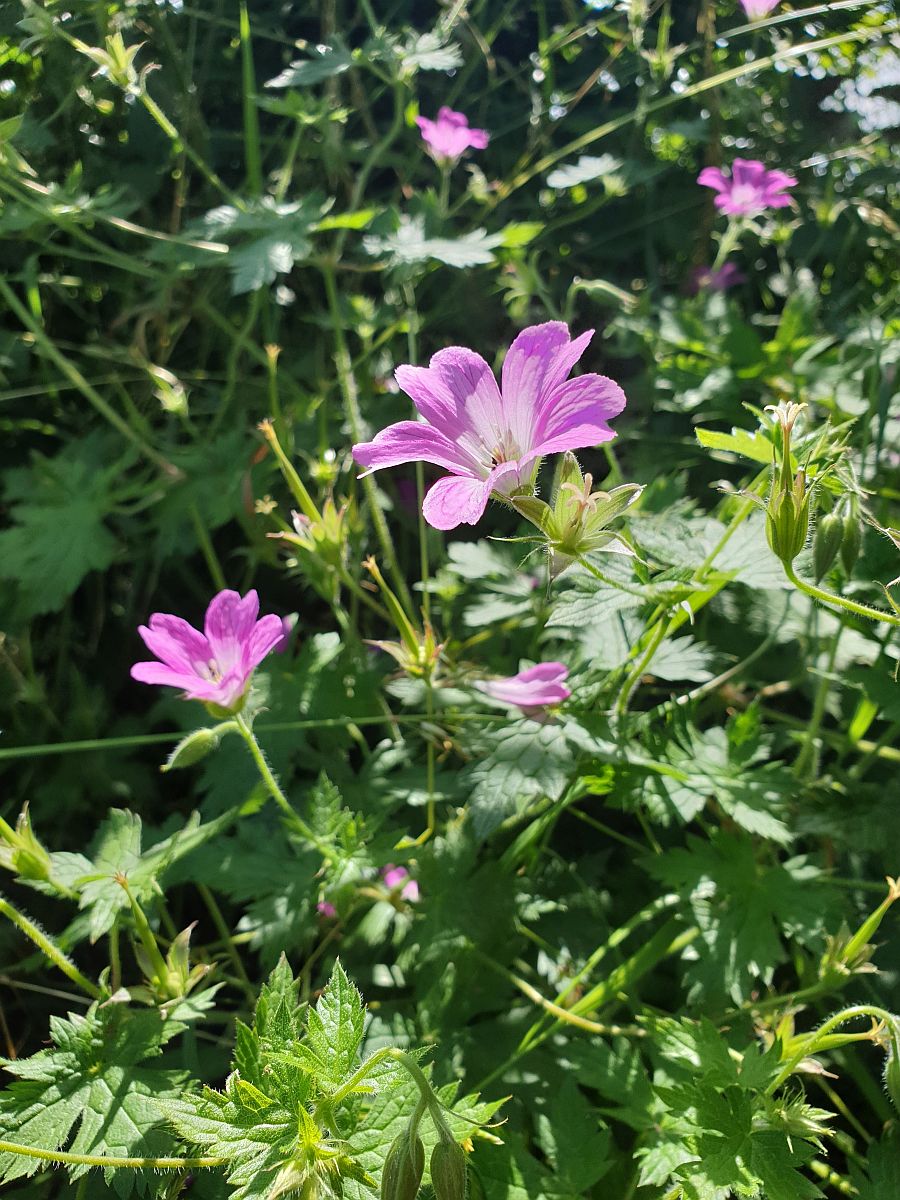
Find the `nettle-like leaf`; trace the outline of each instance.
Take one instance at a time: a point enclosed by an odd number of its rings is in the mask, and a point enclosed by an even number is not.
[[[162,1109],[183,1139],[222,1159],[234,1200],[274,1197],[293,1189],[299,1191],[313,1176],[320,1197],[340,1197],[351,1182],[369,1196],[377,1184],[347,1135],[347,1125],[353,1122],[359,1097],[396,1082],[400,1069],[396,1062],[382,1058],[371,1062],[371,1070],[359,1065],[365,1012],[361,996],[338,962],[315,1009],[303,1011],[296,1001],[296,984],[284,957],[261,990],[252,1028],[238,1021],[232,1071],[222,1092],[206,1087],[201,1094],[163,1102]],[[414,1109],[418,1091],[405,1107],[406,1120]]]
[[[119,1003],[102,1006],[92,1005],[86,1014],[51,1019],[52,1046],[26,1059],[0,1061],[15,1080],[0,1096],[0,1126],[6,1139],[31,1148],[102,1156],[159,1157],[173,1152],[173,1138],[164,1127],[157,1100],[177,1095],[185,1086],[186,1074],[143,1065],[145,1061],[159,1055],[163,1045],[186,1027],[172,1018],[165,1021],[158,1010],[135,1010]],[[0,1153],[0,1182],[8,1182],[32,1174],[44,1165],[39,1159]],[[149,1180],[133,1171],[108,1168],[104,1171],[120,1196],[127,1197],[134,1186],[144,1191]],[[75,1179],[89,1170],[86,1166],[73,1166],[70,1171]]]
[[[895,1200],[900,1194],[900,1137],[895,1127],[878,1142],[870,1146],[864,1172],[855,1164],[851,1166],[852,1179],[857,1191],[858,1200]]]
[[[681,894],[701,932],[701,944],[689,947],[685,953],[691,1002],[728,998],[741,1004],[761,985],[770,986],[777,966],[789,958],[787,940],[791,937],[802,945],[819,944],[824,938],[833,901],[828,889],[819,883],[820,871],[801,856],[779,863],[761,860],[753,840],[717,830],[708,842],[689,836],[687,848],[671,850],[647,863],[650,874]]]

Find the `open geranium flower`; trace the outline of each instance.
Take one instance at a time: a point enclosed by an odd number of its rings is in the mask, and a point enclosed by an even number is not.
[[[762,161],[738,159],[732,163],[730,176],[726,176],[719,167],[707,167],[702,170],[697,181],[700,185],[712,188],[718,193],[714,202],[718,209],[730,215],[745,216],[757,215],[769,208],[779,208],[789,206],[792,198],[785,193],[785,189],[796,186],[797,180],[785,172],[778,170],[767,170]]]
[[[528,714],[549,705],[558,704],[569,698],[572,692],[565,684],[568,674],[568,668],[560,662],[546,662],[526,669],[513,676],[494,680],[477,681],[474,686],[480,691],[494,699],[518,707]]]
[[[200,700],[227,711],[237,711],[255,668],[284,638],[284,623],[280,617],[271,614],[258,620],[259,602],[257,591],[251,590],[243,598],[235,591],[223,590],[209,603],[202,633],[178,616],[156,612],[150,617],[149,626],[141,626],[138,631],[147,647],[160,661],[139,662],[131,668],[131,676],[141,682],[180,688],[188,698]]]
[[[489,133],[485,130],[469,126],[467,117],[462,113],[445,106],[440,108],[436,119],[417,117],[416,122],[426,146],[433,157],[439,162],[455,163],[468,148],[481,150],[486,148],[490,139]]]
[[[604,376],[589,374],[567,378],[594,335],[591,330],[571,341],[567,325],[559,321],[529,327],[518,335],[505,357],[500,388],[487,362],[476,352],[462,347],[448,347],[433,356],[428,367],[400,366],[395,373],[398,384],[411,398],[424,421],[404,420],[385,428],[372,441],[353,446],[354,459],[369,471],[416,461],[430,462],[452,473],[438,480],[427,494],[423,507],[424,518],[434,527],[447,531],[462,523],[475,524],[483,514],[492,492],[502,498],[522,488],[530,490],[541,458],[549,454],[593,446],[611,440],[615,435],[606,422],[620,413],[627,401],[619,385]]]

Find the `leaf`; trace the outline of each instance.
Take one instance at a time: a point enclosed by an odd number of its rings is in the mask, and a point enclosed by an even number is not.
[[[759,429],[751,431],[733,427],[730,433],[702,428],[696,428],[696,435],[699,442],[705,448],[729,454],[734,454],[760,464],[770,466],[773,462],[773,445],[770,439]]]
[[[78,443],[51,459],[35,453],[30,468],[7,471],[5,492],[11,527],[0,532],[0,579],[16,586],[18,615],[23,619],[60,610],[90,572],[110,567],[119,543],[105,523],[115,503],[111,491],[122,465],[105,469],[90,461],[90,452],[82,458]]]
[[[598,1118],[573,1079],[567,1079],[553,1097],[549,1112],[537,1116],[537,1138],[560,1183],[574,1194],[581,1195],[610,1170],[611,1135],[608,1129],[598,1127]]]
[[[858,1190],[858,1200],[895,1200],[900,1194],[900,1137],[895,1130],[886,1134],[881,1141],[870,1144],[865,1170],[865,1175],[855,1163],[851,1164],[852,1181]]]
[[[231,812],[203,825],[198,813],[193,813],[184,826],[141,853],[141,818],[128,810],[112,809],[98,832],[90,860],[81,875],[73,880],[73,886],[80,892],[80,908],[90,910],[90,935],[93,942],[112,927],[118,912],[129,907],[128,894],[118,881],[120,875],[126,878],[130,892],[139,903],[149,901],[156,894],[158,882],[170,865],[191,852],[233,821]],[[67,860],[61,854],[58,858],[62,865]],[[82,856],[77,857],[83,866]]]
[[[616,172],[622,167],[622,161],[609,153],[598,156],[580,156],[576,162],[557,168],[549,173],[546,182],[548,187],[559,190],[572,187],[598,179]]]
[[[690,836],[686,848],[672,850],[648,863],[650,874],[681,894],[702,934],[702,949],[689,951],[687,975],[691,1002],[727,999],[743,1004],[759,987],[771,985],[776,967],[789,958],[785,940],[789,935],[804,945],[817,945],[824,939],[831,902],[829,890],[818,883],[820,872],[801,857],[771,866],[757,862],[754,843],[748,838],[717,831],[708,843]]]
[[[312,1065],[319,1080],[339,1085],[356,1065],[362,1040],[365,1012],[361,996],[356,988],[348,979],[339,961],[334,966],[330,981],[314,1009],[309,1014],[306,1039],[301,1048],[306,1062],[312,1056]]]
[[[294,61],[278,75],[267,81],[263,86],[274,89],[300,87],[307,87],[324,81],[348,70],[353,64],[352,54],[342,43],[337,42],[332,46],[317,47],[312,57]]]
[[[158,1010],[137,1011],[123,1004],[108,1004],[101,1008],[93,1004],[85,1015],[51,1019],[52,1046],[26,1059],[0,1060],[16,1081],[0,1094],[0,1128],[7,1139],[34,1148],[92,1155],[156,1157],[172,1153],[173,1141],[162,1125],[158,1099],[177,1095],[186,1082],[183,1073],[140,1065],[147,1059],[159,1055],[162,1046],[185,1027],[173,1020],[164,1021]],[[44,1166],[41,1160],[0,1153],[0,1181],[8,1182],[32,1174]],[[104,1170],[121,1197],[127,1196],[140,1179],[133,1170]],[[70,1167],[73,1178],[78,1178],[89,1169],[85,1166]]]
[[[435,32],[427,32],[419,35],[414,35],[400,48],[399,53],[401,69],[404,74],[411,74],[417,71],[452,71],[463,65],[462,50],[454,43],[446,43],[443,37]]]
[[[503,242],[503,234],[489,235],[484,229],[478,229],[455,239],[426,236],[424,217],[401,216],[395,232],[382,235],[370,235],[363,238],[365,251],[375,257],[386,256],[393,266],[419,263],[436,260],[456,268],[461,268],[489,264],[494,261],[493,249]]]
[[[612,751],[611,747],[586,733],[576,722],[559,718],[544,724],[527,719],[514,721],[482,739],[478,761],[464,772],[464,784],[471,786],[469,817],[475,837],[485,838],[508,816],[524,810],[530,802],[543,797],[556,800],[560,798],[585,751],[593,751],[603,761],[607,761]]]

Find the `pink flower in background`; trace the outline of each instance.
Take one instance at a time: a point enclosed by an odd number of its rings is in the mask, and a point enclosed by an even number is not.
[[[432,156],[438,161],[455,162],[469,147],[480,150],[487,148],[490,136],[485,129],[470,128],[466,115],[444,106],[439,109],[437,119],[433,120],[425,117],[416,117],[416,123],[421,132],[423,140]]]
[[[325,918],[332,919],[337,917],[337,910],[333,903],[326,901],[318,901],[316,908],[319,915]]]
[[[543,707],[560,703],[569,698],[572,692],[565,684],[568,674],[568,668],[560,662],[546,662],[526,669],[513,676],[496,680],[480,681],[474,685],[478,690],[495,699],[520,708],[527,714]]]
[[[795,178],[780,170],[767,170],[762,162],[754,160],[735,159],[731,167],[731,175],[727,177],[719,167],[705,167],[698,177],[698,184],[712,188],[718,192],[714,202],[717,208],[730,215],[757,215],[768,208],[779,208],[788,206],[792,201],[784,190],[797,185]]]
[[[281,618],[282,631],[281,636],[276,644],[272,648],[275,653],[283,654],[288,650],[296,620],[293,616]]]
[[[693,296],[700,291],[724,292],[730,288],[746,281],[746,277],[736,265],[729,261],[716,271],[711,267],[697,267],[692,271],[689,284],[689,291]]]
[[[432,356],[428,368],[405,365],[396,370],[397,383],[412,399],[424,422],[405,419],[382,430],[373,441],[353,446],[354,459],[369,471],[415,461],[427,461],[450,471],[430,488],[423,506],[424,517],[434,527],[447,531],[462,523],[475,524],[483,514],[492,492],[502,497],[523,486],[530,487],[540,459],[549,454],[597,445],[616,436],[606,422],[624,409],[626,396],[615,382],[603,376],[588,373],[569,380],[568,375],[583,354],[594,332],[588,331],[573,341],[564,322],[550,322],[524,329],[513,342],[503,364],[501,389],[485,359],[467,348],[449,347]]]
[[[203,634],[181,618],[170,614],[156,613],[150,617],[149,626],[141,626],[138,631],[147,647],[160,661],[139,662],[131,668],[131,677],[143,683],[180,688],[187,697],[214,704],[223,709],[236,709],[248,686],[255,667],[275,648],[285,635],[282,618],[270,614],[258,620],[259,604],[257,592],[251,589],[243,599],[236,591],[224,590],[212,599],[206,611]]]
[[[392,891],[402,887],[400,894],[402,898],[412,902],[420,900],[420,890],[417,882],[409,877],[409,873],[404,867],[387,864],[381,871],[382,880],[387,888]]]
[[[780,2],[780,0],[740,0],[741,5],[747,17],[751,20],[761,20],[774,10]]]

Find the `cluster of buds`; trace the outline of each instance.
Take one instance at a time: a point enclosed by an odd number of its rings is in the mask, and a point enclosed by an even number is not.
[[[593,490],[592,474],[583,474],[576,458],[571,452],[566,452],[562,460],[551,506],[534,496],[512,496],[511,502],[518,512],[539,529],[544,536],[550,557],[550,574],[554,579],[574,562],[587,554],[599,551],[633,555],[631,548],[607,526],[623,514],[641,495],[643,487],[637,484],[623,484],[607,492]]]
[[[53,866],[50,854],[34,834],[26,804],[19,816],[14,830],[3,818],[0,818],[0,865],[15,873],[20,879],[56,890],[52,880]]]
[[[345,572],[350,534],[355,514],[352,504],[336,505],[330,496],[319,509],[281,445],[272,422],[265,419],[258,428],[274,452],[283,476],[298,506],[292,513],[292,528],[270,533],[269,537],[283,541],[295,548],[298,564],[317,591],[326,599],[332,599],[334,577]]]
[[[381,1200],[416,1200],[424,1171],[425,1149],[417,1130],[419,1121],[417,1112],[408,1126],[391,1144],[383,1167],[381,1187]],[[467,1162],[465,1150],[453,1137],[446,1124],[438,1126],[439,1139],[432,1152],[430,1162],[431,1185],[436,1200],[467,1200]]]
[[[408,615],[398,598],[386,582],[374,558],[368,557],[363,564],[376,584],[382,599],[399,635],[399,641],[389,640],[372,640],[368,642],[391,655],[406,674],[414,678],[429,680],[433,678],[440,660],[443,644],[438,641],[428,619],[423,620],[422,628],[418,629]]]
[[[190,940],[195,921],[173,939],[164,959],[158,952],[154,955],[148,953],[144,939],[134,947],[135,957],[149,986],[129,987],[128,992],[131,999],[160,1004],[163,1012],[167,1005],[180,1001],[196,988],[206,977],[212,969],[211,964],[190,964]]]
[[[93,75],[104,77],[130,95],[137,95],[143,89],[145,75],[154,68],[152,64],[140,71],[135,67],[134,60],[145,43],[140,42],[126,47],[121,31],[106,37],[103,47],[91,46],[76,38],[70,39],[75,48],[95,63],[97,68]]]
[[[794,425],[806,405],[782,401],[776,406],[769,406],[765,411],[773,413],[781,431],[782,439],[781,461],[766,510],[767,514],[766,531],[770,547],[783,564],[789,566],[805,546],[809,527],[810,492],[804,469],[798,468],[795,474],[792,469],[791,437]]]

